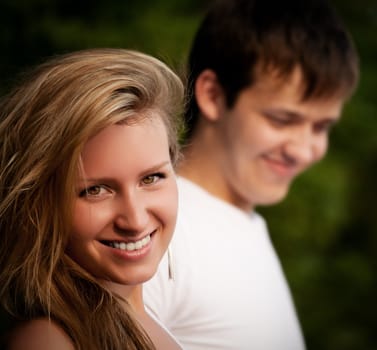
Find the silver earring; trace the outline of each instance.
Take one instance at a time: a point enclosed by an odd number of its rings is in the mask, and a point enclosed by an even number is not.
[[[174,280],[174,276],[173,259],[173,255],[172,250],[170,244],[167,251],[168,255],[168,274],[169,280]]]

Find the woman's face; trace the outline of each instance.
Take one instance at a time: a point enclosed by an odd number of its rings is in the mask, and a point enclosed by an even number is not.
[[[77,178],[72,231],[66,253],[86,270],[99,279],[126,285],[134,285],[142,283],[152,277],[170,241],[175,226],[177,210],[177,191],[175,174],[170,160],[168,140],[165,126],[160,118],[147,119],[132,125],[113,125],[106,128],[87,142],[82,153],[83,171]]]

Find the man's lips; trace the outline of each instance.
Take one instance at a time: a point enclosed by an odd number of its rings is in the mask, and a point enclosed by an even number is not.
[[[282,177],[287,178],[292,178],[296,176],[298,172],[298,167],[293,162],[289,162],[284,160],[271,158],[272,157],[265,156],[263,158],[270,169],[275,173]]]

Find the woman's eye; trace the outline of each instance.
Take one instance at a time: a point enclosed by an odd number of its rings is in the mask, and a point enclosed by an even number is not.
[[[87,188],[86,188],[80,192],[79,196],[81,197],[98,196],[105,190],[102,186],[96,185],[92,186],[91,186]]]
[[[162,173],[156,173],[158,174],[153,174],[145,176],[142,180],[143,184],[146,185],[150,185],[165,177]]]

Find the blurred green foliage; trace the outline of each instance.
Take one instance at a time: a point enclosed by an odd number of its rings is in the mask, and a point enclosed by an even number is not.
[[[352,350],[356,349],[371,350],[377,348],[377,204],[377,96],[377,0],[333,0],[353,36],[360,54],[361,68],[361,80],[356,94],[346,106],[342,121],[333,131],[330,150],[326,159],[296,180],[287,199],[279,205],[258,209],[268,220],[271,235],[290,283],[309,350]],[[15,81],[18,74],[50,56],[78,49],[93,47],[121,47],[137,49],[155,55],[180,72],[183,68],[191,40],[208,1],[192,0],[99,0],[95,1],[49,0],[1,0],[0,5],[0,93],[4,94]]]

